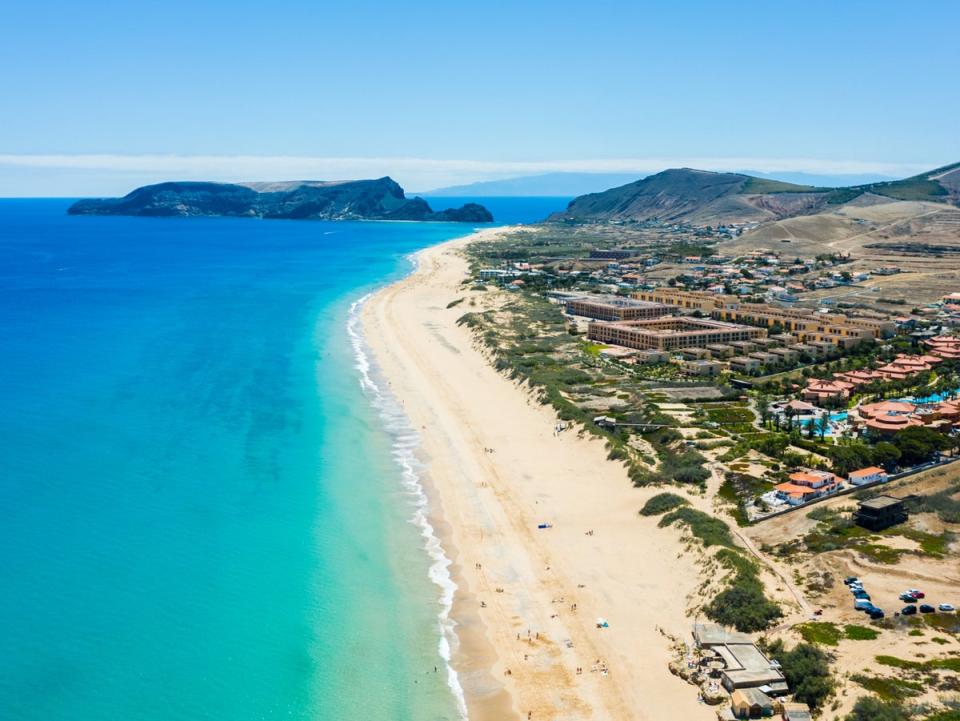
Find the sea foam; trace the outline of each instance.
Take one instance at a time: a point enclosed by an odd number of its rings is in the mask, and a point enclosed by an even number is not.
[[[367,294],[351,304],[347,324],[347,330],[353,350],[362,390],[382,419],[386,430],[392,440],[392,456],[400,468],[403,488],[409,496],[414,511],[409,521],[418,528],[431,562],[428,573],[430,580],[440,588],[438,621],[440,633],[438,652],[443,660],[447,675],[447,683],[456,700],[458,711],[462,719],[468,718],[464,692],[457,672],[451,664],[452,653],[458,646],[456,623],[450,616],[457,587],[448,569],[451,564],[429,519],[429,501],[422,484],[419,471],[422,467],[416,456],[416,450],[420,445],[419,436],[396,399],[383,385],[375,380],[376,373],[362,331],[361,311],[371,294]]]

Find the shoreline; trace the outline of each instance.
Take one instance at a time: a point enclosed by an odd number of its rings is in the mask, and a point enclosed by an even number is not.
[[[457,640],[451,663],[463,687],[470,721],[534,718],[653,719],[681,716],[693,719],[713,719],[713,711],[697,702],[696,690],[669,673],[671,634],[687,638],[690,622],[683,611],[700,582],[696,561],[676,534],[657,529],[654,521],[640,519],[636,511],[656,489],[633,489],[622,466],[606,460],[606,450],[599,441],[577,437],[575,430],[554,434],[554,409],[537,404],[526,390],[495,371],[474,343],[470,330],[455,323],[467,306],[446,307],[450,302],[466,296],[484,304],[489,294],[468,291],[460,285],[467,266],[459,251],[471,241],[510,231],[511,227],[487,229],[418,251],[413,273],[373,294],[362,306],[363,338],[378,369],[421,440],[422,484],[429,501],[430,522],[450,562],[449,571],[456,585],[451,612]],[[609,620],[610,628],[596,628],[599,616]],[[538,530],[541,522],[550,522],[554,528]]]

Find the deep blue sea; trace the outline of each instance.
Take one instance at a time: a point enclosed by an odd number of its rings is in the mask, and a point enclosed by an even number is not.
[[[450,595],[444,564],[423,521],[412,433],[390,399],[380,394],[350,310],[368,292],[408,272],[413,250],[470,232],[467,226],[448,224],[264,221],[241,219],[162,219],[67,216],[65,200],[0,200],[0,659],[0,719],[7,721],[301,720],[427,721],[458,718],[457,680],[442,661],[445,638],[442,619]],[[565,205],[565,199],[482,199],[503,223],[534,221]]]

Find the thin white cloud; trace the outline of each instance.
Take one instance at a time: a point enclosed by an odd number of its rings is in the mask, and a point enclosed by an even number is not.
[[[829,160],[804,158],[710,157],[662,157],[532,161],[490,161],[389,157],[367,158],[357,157],[173,155],[71,154],[0,154],[0,192],[6,195],[15,194],[17,176],[23,172],[28,187],[38,186],[45,177],[55,182],[57,194],[80,195],[103,192],[104,187],[115,193],[127,192],[135,185],[164,180],[205,180],[226,181],[312,179],[352,179],[390,175],[407,188],[418,190],[477,181],[550,172],[607,172],[647,174],[674,167],[691,167],[709,170],[754,170],[762,172],[804,172],[820,174],[875,174],[901,176],[923,171],[931,165],[848,160]]]

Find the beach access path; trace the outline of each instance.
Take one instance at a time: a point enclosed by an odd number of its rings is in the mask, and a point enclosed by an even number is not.
[[[671,640],[662,632],[689,639],[691,622],[684,610],[700,585],[696,554],[687,552],[677,529],[657,529],[657,518],[641,518],[637,511],[658,489],[634,489],[621,465],[607,460],[603,443],[569,430],[556,434],[554,410],[536,403],[527,391],[494,370],[459,317],[469,310],[482,310],[487,295],[462,286],[468,266],[460,251],[473,235],[419,252],[417,272],[371,297],[364,310],[364,329],[376,363],[420,435],[432,518],[453,563],[451,570],[458,587],[453,611],[460,643],[454,657],[472,720],[541,719],[613,720],[714,719],[715,710],[698,702],[698,690],[670,674]],[[466,296],[475,297],[477,306],[447,304]],[[609,621],[608,628],[597,628],[598,617]],[[504,232],[493,228],[478,235]]]

